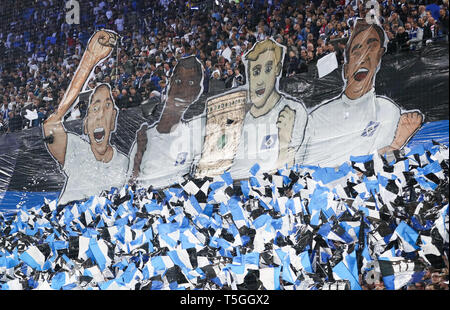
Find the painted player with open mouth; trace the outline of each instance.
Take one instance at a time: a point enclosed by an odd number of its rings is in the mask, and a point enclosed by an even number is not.
[[[344,89],[341,95],[321,104],[310,112],[306,134],[305,142],[300,151],[300,163],[334,167],[338,166],[349,160],[350,156],[367,155],[377,152],[381,154],[402,148],[412,136],[420,127],[423,121],[423,115],[418,111],[404,111],[388,98],[375,95],[375,77],[380,67],[382,56],[386,50],[387,38],[382,28],[376,23],[369,23],[359,18],[345,49],[345,62],[343,66]]]
[[[76,200],[84,199],[103,190],[121,186],[125,183],[128,166],[128,158],[110,143],[111,134],[115,131],[118,114],[118,109],[114,103],[109,84],[103,84],[97,85],[90,95],[87,112],[83,122],[82,132],[86,135],[82,136],[66,130],[63,124],[64,116],[76,101],[79,94],[95,66],[109,57],[118,39],[117,34],[109,30],[100,30],[91,37],[72,81],[67,89],[63,98],[59,104],[57,111],[46,120],[43,125],[43,131],[48,151],[59,164],[66,177],[64,188],[61,192],[58,203],[63,204]]]
[[[105,132],[104,128],[100,127],[101,128],[96,128],[93,133],[94,134],[94,138],[97,143],[101,143],[103,140],[105,136]]]

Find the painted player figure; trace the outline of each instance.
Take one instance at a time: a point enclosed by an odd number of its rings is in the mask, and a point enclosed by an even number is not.
[[[203,90],[203,69],[201,64],[194,55],[179,60],[170,79],[167,98],[159,121],[151,125],[144,124],[137,133],[135,142],[130,153],[130,183],[136,183],[141,186],[146,187],[162,188],[178,182],[182,182],[184,175],[191,173],[191,169],[195,161],[200,158],[204,134],[204,119],[198,116],[188,121],[183,120],[184,114],[191,104],[196,102]]]
[[[115,131],[118,114],[118,109],[114,103],[109,84],[101,84],[94,89],[90,97],[86,116],[84,120],[83,131],[87,138],[85,139],[75,133],[67,132],[62,122],[66,113],[70,110],[78,95],[93,69],[97,64],[109,56],[117,40],[117,35],[110,31],[101,30],[92,36],[75,74],[66,92],[55,113],[50,116],[43,124],[43,131],[46,138],[48,151],[61,166],[66,176],[66,182],[59,198],[58,204],[65,204],[71,201],[84,199],[99,193],[103,190],[113,187],[120,187],[125,183],[128,166],[128,158],[114,147],[110,143],[111,134]]]
[[[344,92],[338,97],[320,105],[310,113],[305,141],[298,156],[302,164],[336,167],[349,160],[351,156],[366,155],[378,152],[382,154],[402,148],[420,127],[423,121],[423,115],[418,111],[403,112],[397,105],[388,98],[376,95],[374,89],[376,73],[379,69],[382,56],[386,50],[387,40],[381,27],[374,23],[368,23],[364,20],[358,19],[345,51],[345,63],[343,69],[343,77],[345,81]]]
[[[256,43],[252,49],[244,56],[247,61],[248,91],[248,98],[251,106],[245,117],[243,129],[238,148],[230,173],[234,179],[242,179],[248,177],[250,168],[256,163],[260,166],[260,173],[272,173],[286,165],[290,167],[294,164],[297,148],[302,144],[307,118],[307,113],[303,104],[278,91],[278,82],[281,75],[285,50],[283,46],[279,45],[270,38]]]

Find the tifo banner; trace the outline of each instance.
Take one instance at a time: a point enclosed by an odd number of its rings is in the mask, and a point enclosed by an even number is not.
[[[181,58],[169,79],[168,89],[150,116],[144,116],[140,107],[119,112],[108,84],[96,85],[92,90],[85,87],[94,67],[110,56],[119,38],[113,31],[100,30],[92,36],[75,74],[56,112],[46,120],[42,127],[0,136],[0,201],[3,208],[34,196],[37,204],[42,202],[43,196],[59,198],[58,204],[84,199],[104,191],[130,184],[158,189],[182,182],[189,177],[208,177],[229,173],[233,180],[245,179],[256,174],[273,173],[282,168],[297,165],[319,165],[323,167],[337,167],[354,156],[376,153],[387,154],[400,149],[437,121],[448,122],[448,44],[428,46],[421,50],[402,55],[384,56],[386,41],[384,31],[376,24],[359,19],[345,49],[345,63],[337,68],[330,67],[325,77],[321,67],[289,78],[281,78],[286,48],[271,39],[257,42],[243,57],[247,76],[246,84],[227,91],[209,96],[203,94],[203,66],[194,56]],[[64,117],[78,102],[81,95],[87,97],[88,109],[84,119],[65,122]],[[440,131],[426,133],[429,139],[448,139],[448,126],[443,125]]]

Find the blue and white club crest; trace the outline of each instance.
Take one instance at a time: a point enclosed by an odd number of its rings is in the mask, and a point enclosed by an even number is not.
[[[182,152],[178,153],[174,166],[183,165],[186,161],[187,156],[187,152]]]
[[[275,144],[277,139],[277,135],[275,134],[271,134],[273,135],[268,135],[264,137],[262,141],[261,150],[273,148]]]
[[[378,127],[380,123],[378,122],[370,121],[367,125],[365,129],[364,129],[362,134],[361,135],[361,136],[366,137],[371,137],[374,133]]]

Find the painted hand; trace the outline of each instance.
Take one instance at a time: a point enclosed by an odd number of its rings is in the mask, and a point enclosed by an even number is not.
[[[401,115],[397,127],[395,135],[393,140],[391,144],[382,148],[378,152],[379,154],[383,154],[391,152],[395,150],[401,149],[408,141],[418,129],[419,129],[423,122],[423,115],[419,112],[408,112]]]
[[[117,43],[118,37],[115,33],[110,31],[105,30],[101,30],[96,32],[93,36],[89,42],[87,49],[91,54],[95,62],[96,63],[108,56]]]
[[[391,145],[394,149],[401,149],[404,145],[420,127],[423,121],[423,115],[419,112],[406,112],[408,113],[401,114],[394,139]]]
[[[137,144],[137,150],[134,158],[131,179],[130,177],[129,183],[132,184],[136,183],[137,178],[138,178],[142,161],[143,155],[147,148],[148,139],[147,136],[147,131],[148,127],[147,124],[143,124],[136,134]]]
[[[288,106],[285,106],[279,115],[277,123],[278,130],[279,144],[279,151],[277,163],[276,165],[277,169],[282,167],[287,164],[289,167],[293,165],[294,161],[294,155],[293,148],[290,148],[289,145],[291,141],[294,125],[296,112]]]
[[[277,122],[278,132],[280,147],[287,147],[290,143],[294,126],[296,112],[288,106],[285,106],[281,112],[280,113]]]

